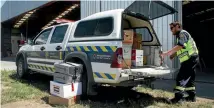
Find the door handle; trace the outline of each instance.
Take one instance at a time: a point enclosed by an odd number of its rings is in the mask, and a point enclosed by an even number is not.
[[[59,50],[63,48],[61,46],[57,46],[56,49],[57,50]]]
[[[42,51],[46,48],[43,46],[39,49]]]

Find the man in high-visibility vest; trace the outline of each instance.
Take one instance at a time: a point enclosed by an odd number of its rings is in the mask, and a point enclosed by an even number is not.
[[[175,97],[174,98],[170,100],[170,102],[175,103],[179,103],[184,101],[184,100],[193,102],[197,101],[196,100],[195,94],[196,96],[195,87],[195,83],[194,85],[195,79],[195,68],[198,62],[198,50],[196,45],[193,39],[190,34],[186,31],[182,29],[181,24],[178,22],[172,22],[170,25],[170,27],[172,34],[176,36],[176,41],[177,45],[170,50],[161,54],[162,57],[164,57],[168,55],[170,56],[170,59],[172,59],[176,56],[177,56],[181,64],[181,66],[178,74],[177,75],[176,81],[176,85],[174,89],[175,95]],[[188,94],[188,95],[189,96],[184,98],[184,94],[185,90]]]

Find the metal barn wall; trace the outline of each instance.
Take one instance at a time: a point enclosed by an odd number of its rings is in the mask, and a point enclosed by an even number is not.
[[[180,12],[176,14],[173,14],[162,17],[159,18],[151,21],[151,24],[152,22],[154,28],[163,47],[162,47],[164,52],[165,51],[166,51],[172,48],[175,44],[175,36],[173,36],[169,28],[169,24],[174,21],[178,21],[180,20],[181,22],[181,16],[180,18],[181,14],[180,11],[181,9],[177,8],[183,4],[179,1],[163,1],[174,8]],[[174,60],[173,61],[168,58],[170,57],[166,57],[165,60],[165,64],[166,62],[169,67],[171,67],[178,68],[179,66],[179,62],[177,58]]]
[[[161,43],[163,47],[163,51],[166,51],[170,49],[174,46],[175,42],[175,39],[171,32],[169,28],[169,24],[173,21],[176,20],[181,21],[181,9],[182,5],[181,1],[164,1],[164,2],[173,7],[179,11],[178,14],[168,15],[151,21]],[[127,1],[81,1],[81,19],[86,17],[92,14],[103,11],[115,9],[124,9],[134,2],[134,0],[131,0]],[[165,62],[170,67],[178,68],[179,66],[178,60],[173,60],[173,63],[168,57],[167,59],[166,57]]]

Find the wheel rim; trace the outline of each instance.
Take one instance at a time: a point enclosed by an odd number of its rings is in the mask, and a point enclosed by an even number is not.
[[[22,76],[23,70],[22,66],[22,62],[20,60],[18,67],[18,72],[19,76]]]

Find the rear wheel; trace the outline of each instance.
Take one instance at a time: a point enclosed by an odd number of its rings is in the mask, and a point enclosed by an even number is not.
[[[25,69],[25,66],[23,65],[25,65],[23,57],[21,57],[18,59],[17,70],[17,77],[20,78],[25,78],[26,77],[28,73],[27,69]]]
[[[82,98],[85,98],[87,95],[87,84],[88,82],[87,71],[84,65],[82,63],[83,67],[83,71],[81,80],[82,82],[82,96],[83,94]]]
[[[87,70],[83,62],[77,59],[78,60],[75,59],[70,61],[68,61],[74,63],[81,64],[83,67],[82,71],[80,75],[80,82],[82,82],[82,93],[81,98],[83,98],[87,97],[87,87],[88,79],[87,74]],[[78,78],[78,75],[77,76]]]

